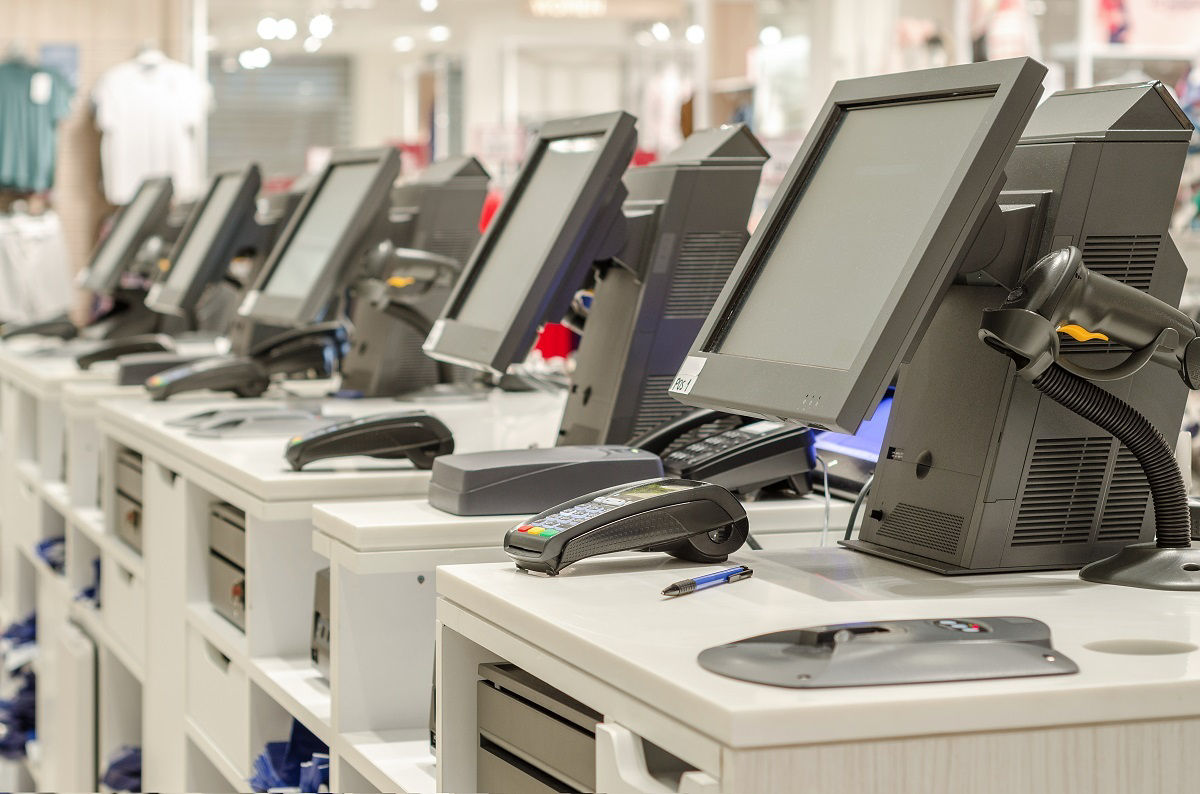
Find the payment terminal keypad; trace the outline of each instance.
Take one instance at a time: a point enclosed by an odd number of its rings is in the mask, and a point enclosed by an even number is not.
[[[537,520],[536,524],[524,524],[518,527],[516,531],[534,536],[552,537],[583,522],[590,520],[626,503],[627,502],[602,496],[601,498],[580,504],[549,515]]]

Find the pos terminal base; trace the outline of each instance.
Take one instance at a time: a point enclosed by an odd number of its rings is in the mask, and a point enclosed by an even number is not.
[[[434,461],[429,489],[429,501],[432,506],[455,515],[509,515],[532,514],[598,489],[663,476],[662,462],[655,454],[631,447],[594,445],[486,452],[441,456]]]
[[[733,679],[788,688],[821,688],[945,682],[1073,674],[1079,667],[1052,647],[1049,626],[1035,619],[1022,617],[987,617],[865,622],[818,626],[766,634],[704,650],[697,660],[707,670]]]

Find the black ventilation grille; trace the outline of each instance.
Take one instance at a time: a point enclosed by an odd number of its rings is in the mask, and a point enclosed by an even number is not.
[[[686,235],[680,247],[672,287],[662,316],[669,319],[705,319],[737,261],[745,244],[746,236],[745,232],[727,232],[694,232]]]
[[[390,370],[398,375],[393,383],[381,383],[382,387],[394,393],[401,393],[435,385],[438,381],[437,363],[424,354],[421,347],[425,337],[413,329],[405,327],[397,330],[397,336],[387,340],[393,345],[386,353]],[[378,343],[382,340],[367,340],[365,344]]]
[[[1019,504],[1012,546],[1031,546],[1085,543],[1089,541],[1107,469],[1112,440],[1110,436],[1037,440],[1029,466]]]
[[[878,535],[915,546],[951,555],[957,554],[962,532],[963,520],[962,516],[931,510],[906,503],[900,503],[887,514],[881,524]]]
[[[682,404],[670,396],[668,389],[675,376],[670,375],[647,376],[640,400],[633,430],[632,437],[639,436],[693,409]]]
[[[429,250],[433,253],[453,258],[461,264],[465,264],[468,260],[478,239],[479,234],[473,230],[467,229],[460,230],[436,230],[430,235]]]
[[[1149,292],[1161,241],[1161,235],[1145,235],[1115,236],[1093,235],[1086,238],[1082,252],[1084,264],[1093,271],[1145,292]],[[1064,353],[1073,354],[1129,353],[1129,349],[1119,344],[1096,342],[1080,342],[1060,335],[1060,350]]]
[[[1104,507],[1097,539],[1102,542],[1117,541],[1135,542],[1140,539],[1149,497],[1149,487],[1143,471],[1133,454],[1123,444],[1119,448]]]
[[[1086,238],[1082,252],[1084,264],[1090,269],[1143,291],[1149,291],[1161,241],[1161,235],[1104,236],[1094,235]]]

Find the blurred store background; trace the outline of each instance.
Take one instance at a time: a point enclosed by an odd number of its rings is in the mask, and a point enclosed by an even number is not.
[[[180,197],[194,196],[213,172],[257,160],[273,189],[285,188],[340,146],[400,146],[409,173],[438,157],[469,151],[485,162],[501,195],[521,160],[529,133],[546,119],[623,108],[639,116],[641,162],[675,147],[691,130],[735,120],[747,122],[772,153],[757,205],[761,213],[831,84],[843,78],[976,60],[1033,54],[1051,67],[1047,90],[1157,78],[1172,88],[1190,113],[1200,102],[1200,0],[721,0],[0,0],[0,103],[32,107],[38,113],[38,146],[0,135],[0,208],[37,213],[49,206],[61,223],[69,269],[80,269],[111,211],[148,172],[170,170]],[[1181,190],[1176,226],[1189,259],[1200,167],[1191,163]],[[18,90],[23,68],[37,73],[33,91]]]

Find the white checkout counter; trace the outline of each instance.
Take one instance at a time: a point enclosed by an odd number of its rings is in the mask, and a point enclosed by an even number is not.
[[[446,790],[435,788],[435,765],[429,739],[430,682],[434,664],[435,614],[434,578],[436,566],[506,561],[501,545],[504,534],[524,516],[458,517],[432,507],[424,497],[403,500],[315,505],[313,547],[328,560],[331,570],[330,622],[333,628],[329,687],[336,707],[333,723],[342,760],[332,763],[332,790],[423,792]],[[767,549],[818,544],[825,520],[825,501],[810,495],[799,500],[747,503],[753,536]],[[829,543],[844,530],[851,505],[834,500],[831,505]],[[645,562],[662,564],[665,555],[635,555]],[[467,786],[452,791],[475,791]]]
[[[664,557],[653,560],[597,559],[580,562],[554,579],[521,573],[511,564],[445,567],[438,571],[438,791],[475,791],[479,732],[477,688],[479,664],[508,661],[603,715],[596,739],[596,790],[612,794],[663,792],[720,793],[989,794],[1124,794],[1191,790],[1200,773],[1200,608],[1196,595],[1087,584],[1073,572],[992,575],[949,578],[839,548],[740,552],[732,560],[755,569],[751,579],[671,600],[659,595],[661,588],[702,570]],[[1079,664],[1079,674],[1052,677],[835,689],[788,689],[735,681],[703,670],[695,659],[706,648],[765,633],[833,623],[892,619],[1029,616],[1049,624],[1055,648]],[[643,740],[658,746],[696,770],[663,781],[646,765]]]
[[[287,436],[240,440],[196,439],[166,422],[213,407],[246,406],[248,401],[203,392],[153,404],[140,387],[113,386],[114,364],[100,364],[82,373],[68,356],[31,354],[46,344],[14,343],[0,347],[0,444],[6,509],[0,519],[0,616],[8,623],[37,610],[39,623],[39,740],[14,787],[41,790],[91,790],[112,751],[129,744],[143,747],[143,785],[149,790],[247,790],[251,759],[270,741],[285,738],[294,715],[335,748],[329,687],[308,659],[315,571],[328,563],[312,549],[311,506],[314,500],[374,499],[423,494],[429,477],[406,461],[330,460],[293,473],[282,457]],[[449,425],[462,451],[553,443],[564,398],[559,393],[494,394],[485,399],[424,405]],[[214,502],[228,502],[246,514],[247,617],[243,633],[210,606],[206,573],[209,510]],[[142,554],[119,539],[113,491],[116,453],[125,447],[142,455]],[[325,400],[324,413],[356,416],[421,407],[389,400]],[[56,572],[33,552],[39,539],[65,537],[65,569]],[[307,398],[329,392],[329,382],[288,383],[288,388]],[[100,569],[99,604],[75,598],[94,579],[97,561]]]

